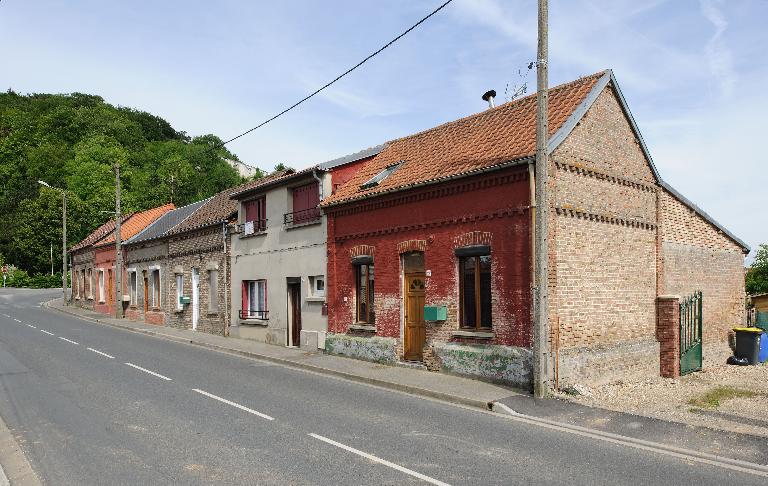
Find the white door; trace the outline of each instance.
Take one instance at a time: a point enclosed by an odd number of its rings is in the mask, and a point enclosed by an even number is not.
[[[199,318],[199,269],[193,267],[192,272],[192,329],[196,331]]]

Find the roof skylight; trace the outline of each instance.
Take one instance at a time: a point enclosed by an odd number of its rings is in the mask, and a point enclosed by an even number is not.
[[[397,163],[388,166],[383,170],[367,181],[360,186],[360,189],[368,189],[376,186],[388,177],[403,165],[404,161],[402,160]]]

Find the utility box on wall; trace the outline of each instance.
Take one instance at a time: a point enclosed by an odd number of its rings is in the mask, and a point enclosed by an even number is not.
[[[179,298],[179,304],[190,304],[191,302],[191,297],[186,296],[182,296],[180,297]]]
[[[447,306],[424,306],[424,321],[445,321],[447,318]]]

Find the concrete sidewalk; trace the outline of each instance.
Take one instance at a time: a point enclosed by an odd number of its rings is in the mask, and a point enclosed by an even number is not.
[[[151,325],[126,319],[116,319],[103,314],[72,306],[63,306],[60,298],[46,303],[45,307],[91,321],[131,331],[257,359],[265,360],[287,366],[417,395],[489,410],[492,403],[523,392],[519,390],[461,377],[406,367],[386,365],[320,353],[312,353],[302,350],[236,338],[218,336],[201,332]]]

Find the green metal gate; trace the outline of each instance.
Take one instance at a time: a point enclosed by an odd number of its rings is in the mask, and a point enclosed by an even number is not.
[[[683,375],[702,369],[702,291],[697,291],[680,302],[680,374]]]

